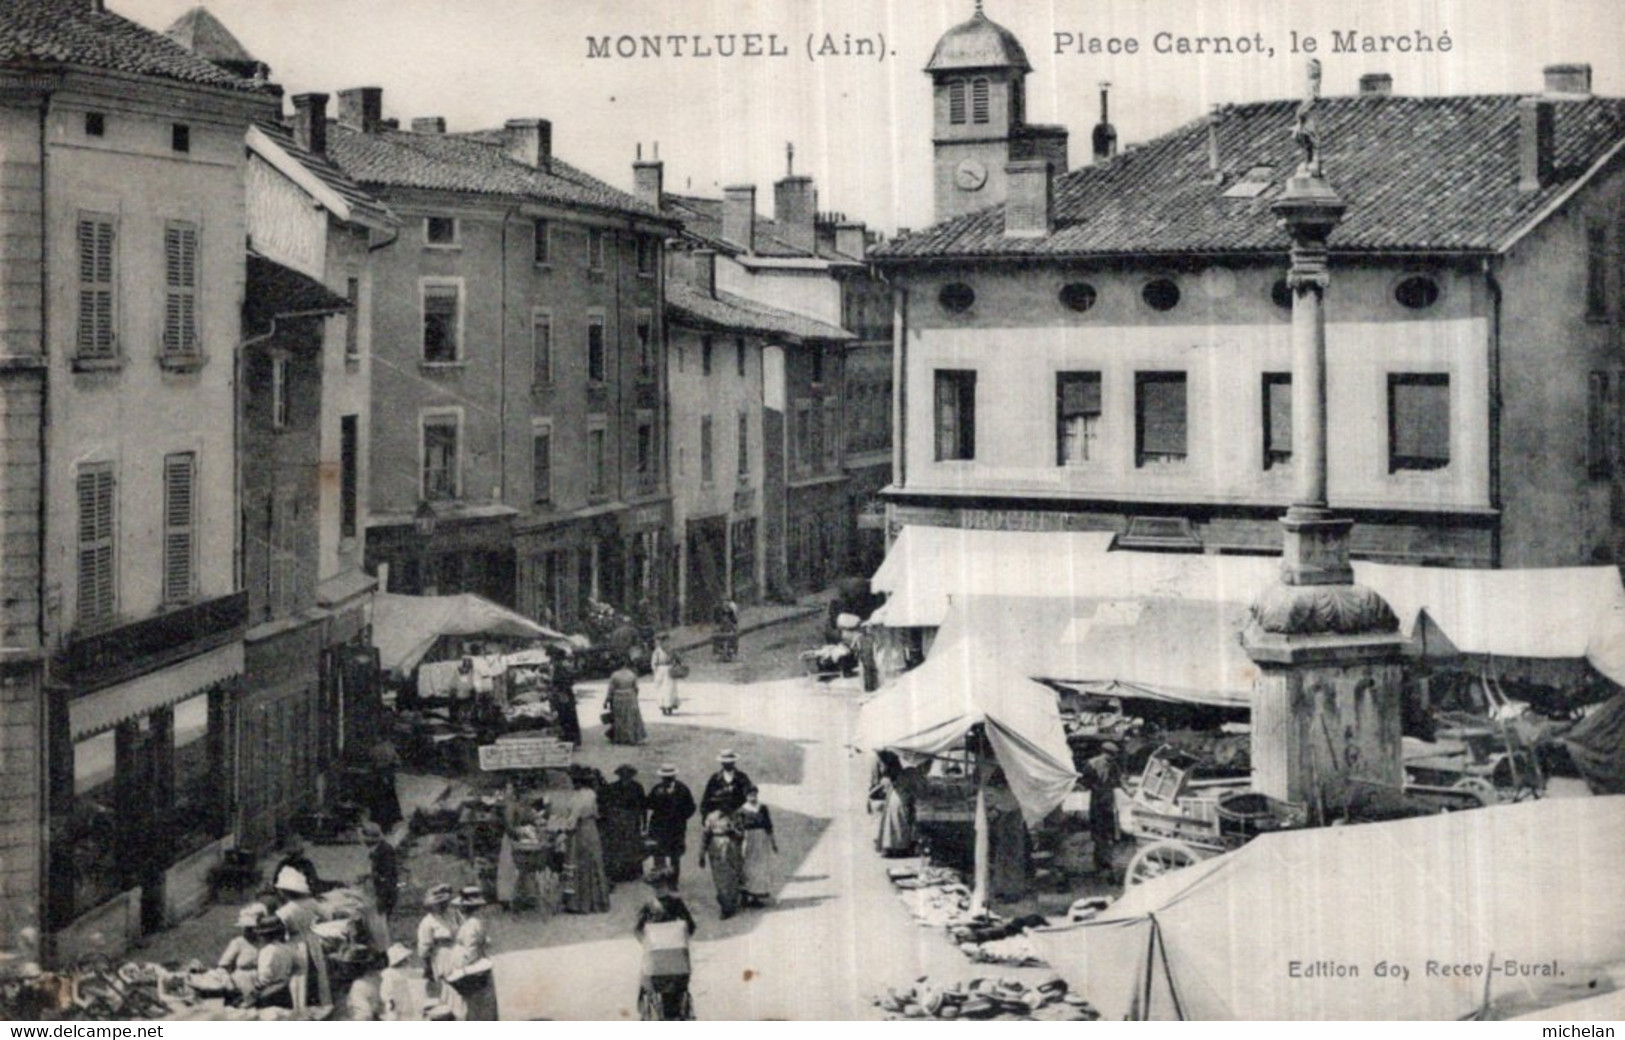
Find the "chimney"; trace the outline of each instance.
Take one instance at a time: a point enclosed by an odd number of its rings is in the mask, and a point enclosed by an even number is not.
[[[1554,141],[1554,103],[1544,98],[1521,98],[1518,102],[1518,142],[1520,166],[1519,191],[1529,192],[1538,190],[1549,184],[1553,175]]]
[[[860,260],[865,257],[867,244],[867,234],[866,225],[862,222],[841,221],[835,224],[835,249],[843,255]]]
[[[338,91],[338,122],[345,127],[367,133],[373,133],[380,129],[382,104],[382,87],[360,87]]]
[[[1544,67],[1545,92],[1549,94],[1564,95],[1589,96],[1591,92],[1592,67],[1588,64],[1552,64]]]
[[[647,162],[642,159],[641,143],[637,148],[637,153],[633,168],[634,176],[634,193],[639,200],[656,209],[660,208],[663,197],[663,165],[658,156],[658,143],[654,145],[653,159]]]
[[[511,119],[505,122],[504,135],[508,157],[525,165],[544,171],[550,169],[551,153],[551,124],[549,120],[536,118],[523,119]]]
[[[1100,120],[1093,130],[1092,143],[1094,161],[1098,163],[1115,156],[1117,152],[1117,133],[1109,121],[1109,98],[1110,82],[1101,82],[1100,87]]]
[[[89,8],[92,13],[100,14],[106,11],[104,0],[89,0]]]
[[[1207,134],[1208,165],[1211,181],[1216,186],[1224,184],[1224,178],[1218,134],[1218,127],[1224,113],[1221,105],[1215,104],[1211,106],[1206,128]]]
[[[327,149],[327,104],[329,96],[323,93],[305,93],[293,96],[291,100],[295,111],[293,125],[295,142],[301,149],[315,156],[325,156]]]
[[[379,125],[380,129],[387,130],[396,131],[400,129],[400,123],[399,118],[391,118],[380,119]]]
[[[753,253],[756,210],[755,196],[756,190],[754,185],[737,185],[725,187],[722,220],[722,236],[724,240]]]
[[[1393,78],[1391,74],[1385,73],[1368,73],[1362,75],[1359,80],[1359,96],[1387,96],[1392,94]]]
[[[444,134],[446,130],[446,120],[442,117],[416,117],[411,120],[411,132],[418,134]]]
[[[715,266],[716,252],[708,249],[697,249],[690,252],[691,264],[691,276],[694,287],[707,297],[714,298],[716,294],[715,279]]]
[[[817,196],[812,177],[789,175],[775,183],[775,200],[774,217],[779,236],[788,244],[809,254],[816,253],[816,210]]]
[[[1053,181],[1051,164],[1046,159],[1008,163],[1005,168],[1007,183],[1007,196],[1004,209],[1005,235],[1013,237],[1042,237],[1053,231]]]

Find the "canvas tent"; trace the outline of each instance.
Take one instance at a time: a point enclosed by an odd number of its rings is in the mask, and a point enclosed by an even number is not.
[[[1604,966],[1625,965],[1625,872],[1618,870],[1618,851],[1625,846],[1625,796],[1539,801],[1390,822],[1277,833],[1133,888],[1093,921],[1029,933],[1039,954],[1109,1019],[1136,1018],[1211,1020],[1450,1020],[1476,1014],[1485,1004],[1487,963],[1489,1000],[1498,1008],[1557,1004]],[[1378,965],[1407,969],[1408,980],[1378,973]],[[1505,970],[1508,962],[1534,967],[1531,975]],[[1553,978],[1540,967],[1555,963],[1565,975]]]
[[[473,594],[425,597],[381,593],[375,596],[373,607],[373,635],[381,669],[403,676],[411,672],[442,636],[478,636],[532,638],[568,643],[568,638],[513,611]]]

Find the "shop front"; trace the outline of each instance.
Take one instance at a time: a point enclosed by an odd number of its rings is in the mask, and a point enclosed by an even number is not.
[[[513,523],[517,510],[502,506],[423,505],[412,515],[376,514],[369,518],[366,543],[366,570],[382,579],[387,574],[387,591],[415,595],[442,595],[473,593],[511,608],[516,603],[514,534]]]
[[[675,590],[669,579],[673,549],[671,530],[671,509],[669,500],[632,507],[620,515],[625,564],[625,608],[635,616],[644,615],[644,620],[654,624],[664,623],[672,616]]]

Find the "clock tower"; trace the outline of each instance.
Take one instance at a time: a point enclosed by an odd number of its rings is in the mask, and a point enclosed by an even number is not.
[[[939,221],[1004,202],[1006,195],[1006,165],[1018,161],[1049,160],[1056,175],[1066,171],[1067,134],[1064,128],[1028,125],[1025,116],[1025,78],[1032,70],[1022,46],[1011,32],[987,18],[978,0],[973,17],[944,33],[924,70],[933,80],[934,220]]]

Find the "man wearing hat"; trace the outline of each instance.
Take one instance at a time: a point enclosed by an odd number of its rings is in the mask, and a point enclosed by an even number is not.
[[[417,953],[424,966],[427,995],[440,996],[442,980],[450,967],[451,953],[458,929],[462,923],[462,914],[452,905],[454,896],[452,887],[448,884],[437,884],[429,889],[424,896],[425,915],[420,922],[417,933]]]
[[[1120,774],[1117,759],[1120,749],[1116,742],[1106,741],[1101,744],[1097,753],[1085,762],[1081,778],[1090,795],[1090,828],[1095,872],[1110,879],[1114,876],[1111,854],[1117,838],[1116,790],[1120,783]]]
[[[659,781],[649,792],[646,801],[648,816],[646,829],[656,864],[669,870],[674,890],[680,879],[681,858],[686,851],[686,830],[688,822],[695,814],[696,807],[691,790],[677,778],[677,768],[668,762],[658,770]]]
[[[718,758],[720,768],[707,782],[701,799],[700,810],[703,818],[715,810],[731,815],[739,810],[746,800],[746,791],[754,785],[747,774],[735,767],[739,756],[731,749],[723,751]]]

